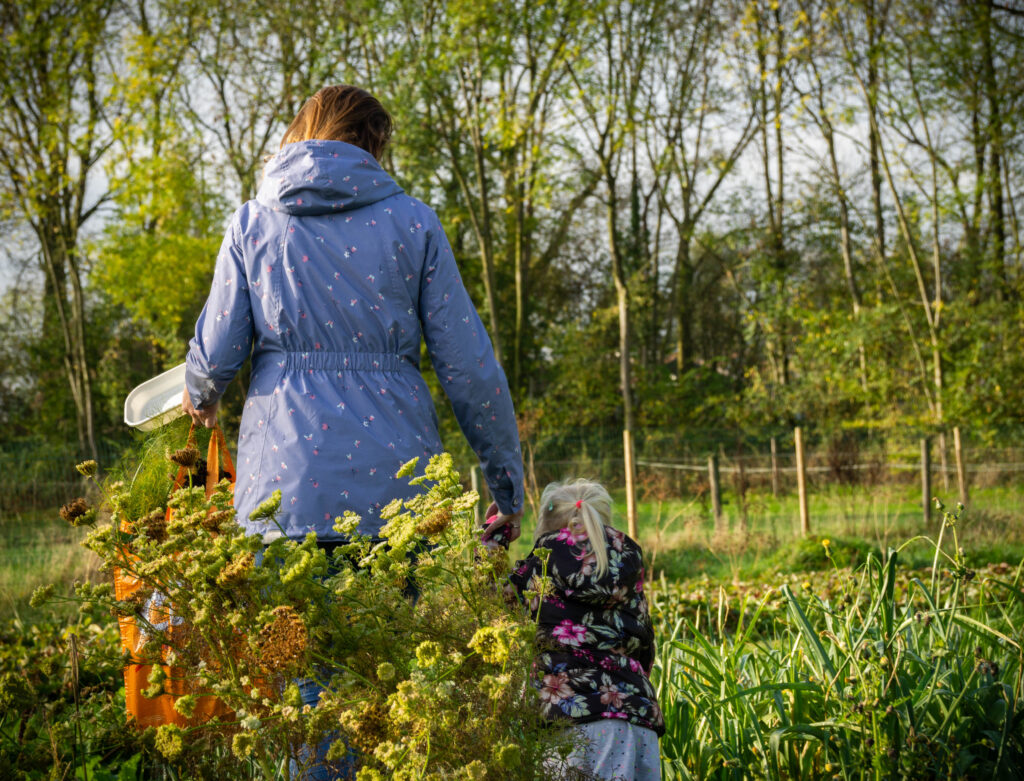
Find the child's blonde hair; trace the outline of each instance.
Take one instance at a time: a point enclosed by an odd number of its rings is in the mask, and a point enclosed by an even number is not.
[[[534,544],[541,536],[577,523],[581,524],[589,539],[596,559],[596,573],[599,578],[608,572],[608,557],[604,526],[611,525],[612,501],[606,489],[597,482],[584,479],[576,479],[562,482],[553,482],[546,486],[541,496],[541,507],[537,525],[534,531]]]

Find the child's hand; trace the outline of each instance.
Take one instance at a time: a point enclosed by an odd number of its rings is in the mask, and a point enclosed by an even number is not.
[[[484,530],[480,541],[489,547],[494,543],[507,547],[513,541],[521,535],[521,524],[522,512],[506,515],[500,512],[496,503],[492,503],[487,510]]]

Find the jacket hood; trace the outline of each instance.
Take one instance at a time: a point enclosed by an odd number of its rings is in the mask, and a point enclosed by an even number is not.
[[[333,213],[366,205],[402,192],[402,190],[382,168],[372,155],[359,147],[341,141],[311,140],[288,144],[272,157],[264,169],[264,176],[257,195],[257,201],[268,208],[296,215],[313,215]]]

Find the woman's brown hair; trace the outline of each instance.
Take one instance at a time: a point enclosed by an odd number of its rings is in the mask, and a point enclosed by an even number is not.
[[[378,99],[363,89],[348,85],[335,85],[322,88],[304,104],[285,132],[281,145],[313,139],[343,141],[362,148],[379,160],[390,139],[393,127],[391,117]]]

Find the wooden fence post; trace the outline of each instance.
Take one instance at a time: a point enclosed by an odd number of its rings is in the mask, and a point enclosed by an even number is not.
[[[471,489],[478,494],[478,499],[474,507],[474,523],[477,528],[482,525],[481,514],[481,503],[482,497],[480,491],[480,466],[474,465],[471,469]]]
[[[747,534],[749,527],[746,500],[746,475],[744,463],[744,457],[742,452],[737,452],[736,459],[737,468],[735,473],[736,477],[736,487],[738,502],[738,507],[740,514],[740,526],[742,533]]]
[[[966,472],[965,468],[960,427],[956,425],[953,430],[954,436],[954,443],[956,464],[960,502],[966,506],[968,502],[968,492]]]
[[[624,461],[626,484],[627,521],[628,535],[635,540],[638,538],[637,528],[636,483],[636,476],[633,439],[631,430],[623,429]]]
[[[722,523],[722,511],[719,472],[719,464],[717,454],[713,453],[708,457],[708,471],[713,514],[716,531],[720,531]]]
[[[770,440],[771,462],[771,483],[773,496],[777,497],[780,491],[779,480],[779,472],[777,452],[777,442],[776,437],[772,436]]]
[[[801,427],[795,427],[794,436],[796,455],[796,465],[801,535],[806,537],[810,532],[809,512],[806,479],[806,466],[804,450]]]
[[[948,465],[947,456],[947,446],[946,435],[944,431],[940,431],[938,437],[939,459],[943,491],[946,495],[950,490],[950,486]]]
[[[931,511],[931,463],[930,442],[927,437],[921,439],[920,443],[921,449],[921,469],[922,491],[922,503],[923,515],[926,526],[930,523]]]

